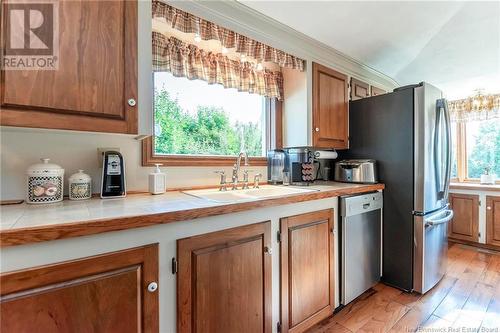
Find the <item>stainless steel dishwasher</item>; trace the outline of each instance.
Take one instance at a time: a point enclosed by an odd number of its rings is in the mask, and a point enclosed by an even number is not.
[[[359,195],[346,197],[341,197],[341,226],[340,230],[341,234],[340,244],[341,254],[341,304],[346,305],[374,285],[380,280],[381,272],[381,221],[383,202],[383,197],[381,192],[376,192]]]

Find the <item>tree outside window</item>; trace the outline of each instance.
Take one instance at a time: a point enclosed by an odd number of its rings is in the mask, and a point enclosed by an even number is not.
[[[467,172],[467,178],[480,178],[481,174],[484,174],[486,167],[491,171],[489,172],[500,176],[500,119],[492,119],[494,120],[489,120],[470,122],[466,124]]]
[[[168,72],[155,73],[155,94],[154,98],[155,118],[155,154],[208,155],[235,156],[241,151],[245,151],[251,156],[265,156],[265,120],[264,97],[246,92],[239,92],[234,89],[226,89],[219,85],[210,85],[203,81],[175,77]]]

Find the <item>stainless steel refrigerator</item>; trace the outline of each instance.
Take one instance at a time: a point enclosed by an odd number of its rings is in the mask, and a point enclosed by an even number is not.
[[[385,183],[383,219],[382,281],[388,284],[404,290],[425,293],[440,281],[446,271],[447,247],[447,224],[452,220],[453,211],[449,209],[448,196],[451,168],[451,147],[450,118],[445,99],[439,89],[427,83],[419,84],[400,88],[391,93],[358,100],[350,102],[349,126],[350,130],[350,149],[342,153],[343,157],[356,158],[371,158],[377,160],[380,181]]]

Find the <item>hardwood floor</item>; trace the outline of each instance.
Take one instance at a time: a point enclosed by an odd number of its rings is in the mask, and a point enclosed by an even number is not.
[[[454,244],[449,247],[447,273],[440,283],[425,295],[406,293],[394,288],[380,284],[369,290],[336,314],[311,328],[308,333],[386,332],[500,332],[500,252],[489,251],[459,244]]]

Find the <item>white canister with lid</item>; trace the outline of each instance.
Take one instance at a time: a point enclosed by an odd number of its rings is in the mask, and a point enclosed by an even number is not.
[[[90,199],[92,196],[92,190],[91,177],[83,172],[85,170],[78,170],[78,172],[74,174],[69,177],[69,200],[81,200]]]
[[[50,158],[41,158],[42,163],[38,163],[30,166],[26,172],[27,178],[27,183],[26,203],[39,204],[59,202],[63,200],[63,190],[64,170],[59,165],[50,163],[49,164]]]

